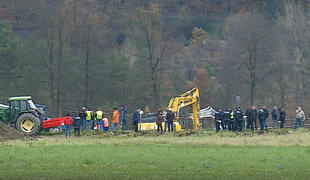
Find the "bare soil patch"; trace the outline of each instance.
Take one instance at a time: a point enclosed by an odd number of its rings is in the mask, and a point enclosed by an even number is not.
[[[11,127],[8,126],[0,122],[0,142],[2,141],[9,140],[13,140],[22,139],[26,136],[24,134]]]

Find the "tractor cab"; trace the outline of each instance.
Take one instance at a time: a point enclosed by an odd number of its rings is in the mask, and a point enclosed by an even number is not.
[[[8,121],[10,122],[14,122],[21,113],[30,112],[35,113],[33,114],[38,115],[39,111],[38,110],[32,101],[30,96],[24,96],[20,97],[12,97],[8,99],[9,112],[7,113],[9,114]]]

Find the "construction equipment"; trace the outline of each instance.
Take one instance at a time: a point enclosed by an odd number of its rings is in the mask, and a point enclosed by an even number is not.
[[[1,104],[0,107],[0,121],[12,127],[13,127],[22,132],[33,135],[43,130],[43,117],[42,113],[38,110],[34,104],[31,99],[31,96],[21,96],[19,97],[12,97],[8,99],[8,105],[5,105]]]
[[[139,131],[144,130],[157,130],[156,118],[156,114],[154,113],[147,113],[146,116],[142,117],[141,121],[142,122],[138,124],[138,129]],[[174,122],[174,129],[177,131],[182,131],[181,126],[178,122]],[[165,123],[167,122],[163,122],[162,124],[163,128],[165,127]],[[165,116],[165,114],[161,115],[164,116]]]
[[[190,105],[192,106],[193,113],[192,118],[193,116],[193,122],[194,130],[200,130],[202,125],[199,121],[200,106],[199,93],[199,89],[197,88],[192,88],[194,89],[190,90],[179,96],[171,99],[169,102],[168,108],[169,108],[175,113],[175,117],[174,122],[178,122],[179,116],[179,109]]]
[[[205,108],[201,109],[199,115],[199,119],[208,118],[214,119],[215,117],[215,113],[216,111],[211,107],[213,106],[208,106]],[[190,119],[193,119],[193,113],[189,113],[188,116]]]

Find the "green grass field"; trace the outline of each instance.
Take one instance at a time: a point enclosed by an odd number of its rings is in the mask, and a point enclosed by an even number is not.
[[[290,132],[277,130],[261,135],[249,132],[241,133],[224,132],[220,133],[207,132],[195,133],[191,135],[184,133],[169,134],[159,135],[155,133],[148,133],[136,136],[132,133],[124,134],[104,133],[96,131],[85,133],[82,138],[66,138],[62,135],[49,136],[45,135],[37,140],[22,140],[2,142],[0,146],[0,179],[291,179],[309,179],[310,175],[310,144],[309,140],[310,134],[309,130],[301,130]]]

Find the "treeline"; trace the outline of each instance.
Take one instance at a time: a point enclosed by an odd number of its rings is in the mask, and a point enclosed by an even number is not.
[[[193,87],[199,87],[201,94],[201,106],[211,105],[224,107],[236,105],[235,96],[240,95],[242,108],[252,104],[259,106],[265,104],[270,108],[274,105],[295,109],[296,104],[306,107],[309,100],[309,22],[308,1],[228,0],[193,1],[187,0],[156,1],[136,0],[58,0],[52,1],[42,0],[8,1],[0,0],[0,58],[1,102],[5,102],[6,96],[31,95],[36,103],[49,104],[52,116],[58,116],[60,109],[77,110],[84,106],[91,109],[101,107],[106,112],[112,112],[114,107],[125,103],[131,111],[139,107],[153,111],[166,106],[169,99]]]

